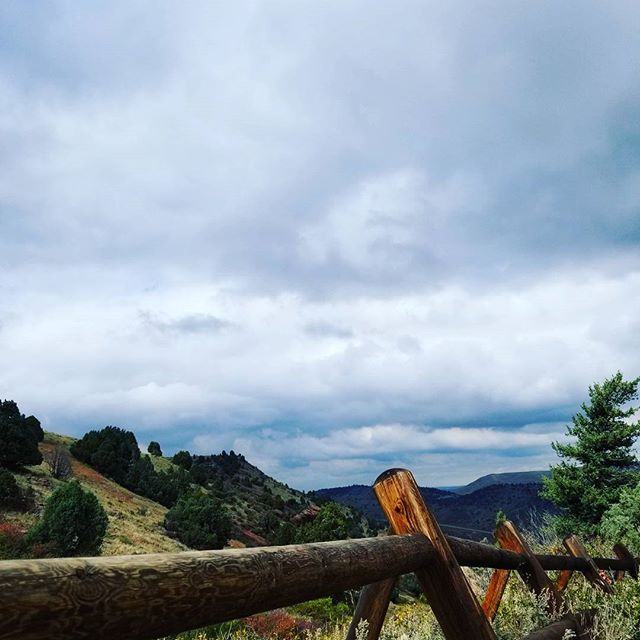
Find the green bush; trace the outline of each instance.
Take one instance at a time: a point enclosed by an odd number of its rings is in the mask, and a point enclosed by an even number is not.
[[[0,469],[0,507],[8,509],[22,509],[25,505],[25,498],[12,473],[4,469]]]
[[[210,494],[197,491],[182,496],[166,515],[165,527],[186,545],[198,549],[221,549],[231,535],[231,520],[222,503],[214,498]]]
[[[296,535],[296,542],[303,543],[346,539],[349,535],[349,522],[342,508],[336,502],[329,502],[322,506],[314,520],[300,527]]]
[[[20,412],[16,403],[10,400],[0,401],[0,466],[8,468],[15,468],[25,465],[36,465],[42,463],[42,457],[38,448],[38,442],[42,440],[43,434],[39,421],[33,416],[26,417]]]
[[[155,441],[151,441],[148,446],[147,450],[150,455],[157,456],[162,456],[162,452],[159,443]]]
[[[640,553],[640,482],[635,487],[622,490],[619,502],[611,506],[602,517],[600,528],[602,535],[613,542],[623,542],[633,549],[635,553]]]
[[[181,467],[188,471],[191,467],[193,462],[193,458],[189,452],[184,450],[178,452],[173,456],[172,460],[173,464]]]
[[[27,537],[30,544],[38,543],[51,544],[59,556],[99,555],[101,545],[106,531],[108,519],[106,513],[93,493],[83,490],[79,483],[74,480],[58,487],[46,501],[42,518],[38,524],[30,531]]]
[[[132,432],[113,426],[107,426],[102,429],[89,431],[82,438],[71,445],[70,450],[72,455],[121,484],[124,483],[133,463],[140,459],[140,451],[135,436]]]

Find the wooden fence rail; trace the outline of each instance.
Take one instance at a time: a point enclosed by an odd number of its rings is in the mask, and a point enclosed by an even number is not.
[[[421,498],[410,472],[395,469],[380,477],[373,487],[396,535],[382,537],[311,544],[215,551],[88,558],[0,561],[0,640],[82,639],[152,639],[330,595],[343,590],[364,587],[348,637],[353,638],[359,620],[368,620],[368,640],[377,640],[395,581],[402,574],[415,572],[448,640],[467,640],[471,638],[495,639],[491,623],[506,584],[505,572],[517,571],[535,591],[547,589],[558,608],[563,597],[543,572],[550,570],[579,571],[596,583],[603,578],[597,570],[614,571],[618,580],[625,572],[637,577],[637,560],[621,545],[616,545],[616,558],[592,558],[573,540],[574,555],[534,555],[520,544],[516,529],[510,523],[498,537],[501,543],[516,535],[506,549],[444,535]],[[479,604],[460,567],[491,567],[503,572],[490,589],[491,607]],[[540,639],[558,637],[558,629],[571,629],[583,634],[585,615],[568,617],[534,636]]]

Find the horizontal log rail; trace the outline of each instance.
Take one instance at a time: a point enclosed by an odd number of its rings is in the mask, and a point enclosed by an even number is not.
[[[84,558],[0,561],[0,593],[11,595],[0,599],[0,639],[81,638],[114,638],[126,628],[128,638],[151,638],[243,617],[283,606],[288,606],[429,567],[434,557],[433,545],[422,533],[343,541],[248,549]],[[523,555],[482,543],[446,536],[460,566],[517,570],[528,562]],[[545,570],[564,569],[583,571],[588,569],[587,561],[570,556],[536,555]],[[633,559],[593,558],[599,569],[632,572],[636,566]]]
[[[396,535],[372,538],[287,546],[106,557],[0,561],[0,640],[110,639],[119,638],[146,640],[231,620],[333,594],[340,591],[364,587],[348,637],[353,639],[358,621],[365,619],[370,623],[367,640],[377,640],[396,578],[415,571],[448,640],[467,640],[462,630],[472,628],[472,619],[483,628],[482,638],[495,638],[490,623],[497,610],[506,580],[504,575],[497,582],[489,600],[481,606],[468,586],[459,566],[491,568],[519,572],[530,588],[545,587],[532,581],[532,569],[578,571],[594,579],[594,569],[615,572],[617,579],[626,573],[637,577],[638,561],[621,545],[617,545],[616,558],[590,558],[583,550],[577,555],[533,555],[525,544],[508,545],[514,550],[444,535],[420,497],[411,475],[403,470],[393,470],[382,476],[375,490]],[[547,583],[560,603],[561,597],[553,584]],[[517,539],[518,531],[508,522],[507,528]],[[463,593],[468,603],[461,605]]]

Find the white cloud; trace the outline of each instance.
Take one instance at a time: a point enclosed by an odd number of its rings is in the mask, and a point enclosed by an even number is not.
[[[255,449],[251,434],[267,425],[341,456],[337,446],[382,446],[380,438],[361,425],[402,425],[392,437],[400,448],[407,425],[436,424],[430,432],[409,432],[427,447],[491,439],[491,433],[448,430],[455,425],[495,425],[520,436],[507,440],[514,452],[539,436],[527,423],[566,420],[585,396],[587,385],[619,369],[629,376],[637,374],[640,261],[638,250],[636,114],[637,110],[638,6],[622,3],[583,3],[578,14],[573,7],[527,4],[483,8],[411,1],[400,12],[390,3],[232,5],[149,3],[142,0],[119,5],[51,3],[46,10],[27,1],[0,9],[6,37],[0,45],[0,343],[0,395],[43,417],[47,426],[76,434],[96,423],[117,422],[151,433],[156,428],[176,449],[190,442],[230,447],[238,437]],[[308,459],[309,474],[341,461]],[[360,473],[349,457],[343,473]],[[287,470],[285,457],[271,465]]]

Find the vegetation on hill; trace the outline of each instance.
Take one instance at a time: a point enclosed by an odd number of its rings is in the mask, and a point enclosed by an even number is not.
[[[581,410],[572,418],[572,424],[567,427],[567,434],[573,438],[572,442],[551,444],[563,461],[551,469],[551,476],[545,480],[543,495],[564,510],[556,519],[556,526],[560,533],[582,532],[592,534],[596,533],[604,513],[620,499],[622,491],[635,485],[640,479],[638,460],[633,449],[636,440],[640,434],[640,421],[631,420],[638,408],[626,406],[638,397],[639,378],[629,381],[624,380],[619,372],[600,383],[589,387],[589,403],[582,403]]]
[[[26,417],[20,412],[16,403],[11,400],[0,401],[0,467],[15,469],[25,465],[41,464],[42,458],[37,445],[43,438],[43,432],[39,421],[33,416]]]
[[[31,545],[39,544],[47,547],[47,554],[60,557],[80,555],[91,556],[99,554],[106,531],[108,519],[107,514],[92,492],[84,490],[75,479],[57,487],[45,503],[42,517],[36,526],[29,532],[26,542]]]
[[[149,498],[167,507],[174,505],[180,496],[189,489],[190,480],[184,469],[171,467],[168,471],[157,471],[148,456],[142,456],[135,436],[132,432],[113,426],[107,426],[100,430],[90,431],[71,445],[70,451],[76,457],[130,490]],[[154,451],[160,451],[159,443],[150,443],[157,445],[157,449],[153,446]]]
[[[210,493],[198,490],[182,496],[167,514],[165,521],[168,531],[190,547],[197,549],[221,549],[227,542],[231,533],[231,520],[224,506],[221,501],[213,497]]]
[[[528,483],[513,485],[500,484],[487,486],[470,494],[459,495],[451,492],[429,488],[421,488],[422,495],[433,511],[447,533],[458,536],[479,540],[492,537],[496,511],[500,509],[504,511],[508,518],[523,527],[530,527],[532,519],[541,519],[545,513],[557,513],[557,507],[538,496],[541,484]],[[364,485],[351,486],[320,490],[316,493],[356,508],[368,518],[382,526],[386,525],[384,518],[371,487]]]
[[[178,452],[172,459],[161,457],[160,443],[150,443],[151,455],[141,453],[133,432],[112,426],[90,431],[78,440],[48,434],[44,441],[37,443],[39,421],[26,419],[11,400],[1,405],[19,429],[8,429],[10,450],[17,438],[35,444],[38,454],[27,459],[38,462],[13,469],[0,468],[0,520],[4,527],[0,532],[0,557],[74,554],[80,549],[85,553],[98,553],[101,538],[97,534],[86,544],[76,535],[76,547],[63,540],[65,530],[74,538],[73,526],[66,526],[73,519],[83,532],[90,528],[81,524],[81,513],[92,500],[85,490],[91,491],[108,516],[101,550],[105,553],[138,553],[184,549],[180,542],[194,548],[219,548],[226,544],[240,546],[330,539],[361,536],[370,532],[365,520],[352,509],[335,505],[321,508],[302,492],[296,491],[266,475],[234,451],[208,456],[193,456],[187,451]],[[70,507],[72,493],[78,503]],[[67,482],[74,477],[82,486]]]
[[[512,484],[516,485],[523,484],[542,484],[543,478],[549,475],[550,471],[538,471],[511,472],[488,474],[481,477],[466,485],[453,488],[449,490],[459,495],[472,493],[488,486],[502,484],[508,485]]]

